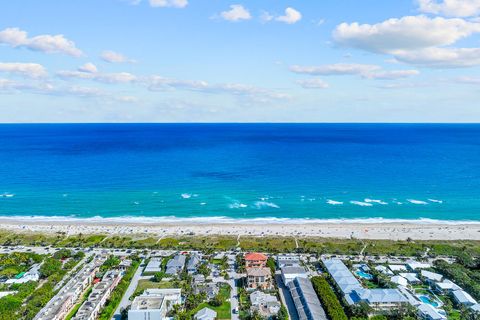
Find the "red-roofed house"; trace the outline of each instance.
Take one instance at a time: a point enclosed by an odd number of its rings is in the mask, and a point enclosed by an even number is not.
[[[263,254],[259,253],[247,253],[244,258],[245,262],[245,266],[247,269],[250,268],[261,268],[266,267],[267,258],[268,257]]]

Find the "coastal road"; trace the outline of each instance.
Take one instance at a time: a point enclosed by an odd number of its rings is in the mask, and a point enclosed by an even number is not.
[[[126,308],[131,304],[130,297],[132,296],[136,289],[139,281],[142,277],[141,276],[143,268],[144,260],[142,260],[139,266],[131,280],[130,284],[122,298],[121,302],[116,310],[112,320],[120,320],[121,318],[121,310]]]

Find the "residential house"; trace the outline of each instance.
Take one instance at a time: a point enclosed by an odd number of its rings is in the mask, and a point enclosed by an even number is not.
[[[244,258],[245,262],[245,265],[246,269],[251,268],[262,268],[266,267],[267,257],[267,256],[261,253],[247,253]]]
[[[146,273],[152,273],[162,272],[162,258],[156,257],[152,257],[154,258],[151,258],[146,267],[145,267],[143,272]]]
[[[444,277],[440,274],[432,272],[425,270],[421,270],[421,275],[426,281],[432,285],[433,285],[437,282],[441,282],[443,278]]]
[[[326,320],[328,319],[315,291],[310,280],[305,278],[297,278],[292,281],[287,286],[289,290],[296,309],[299,320]]]
[[[466,307],[472,306],[477,304],[476,300],[469,294],[463,290],[456,290],[452,292],[452,296],[453,296],[455,302],[459,305],[468,306]]]
[[[296,266],[286,266],[281,268],[281,273],[282,279],[285,285],[286,285],[291,281],[298,277],[307,278],[308,274],[304,267]]]
[[[255,267],[246,269],[247,277],[247,287],[250,289],[261,289],[266,290],[272,288],[272,277],[270,269],[265,267],[260,268],[258,267]]]
[[[201,261],[201,260],[200,256],[196,253],[195,253],[191,255],[187,263],[187,270],[188,274],[194,274],[197,272],[197,268]]]
[[[407,269],[411,271],[415,271],[418,269],[426,269],[431,268],[431,264],[427,263],[420,262],[411,260],[412,261],[410,261],[406,263]]]
[[[399,285],[406,287],[408,284],[408,280],[405,278],[399,275],[397,275],[392,277],[391,277],[390,281]]]
[[[205,307],[197,312],[194,316],[194,319],[197,320],[215,320],[217,317],[217,312],[207,307]]]
[[[255,291],[250,294],[251,310],[253,312],[257,312],[263,317],[269,318],[275,315],[279,312],[281,305],[276,296],[264,293],[260,291]]]
[[[428,304],[422,304],[416,309],[418,309],[418,313],[417,313],[420,318],[426,320],[446,320],[447,318],[444,314],[440,313],[438,309],[434,308],[432,305]]]
[[[175,275],[179,275],[183,270],[185,266],[186,258],[184,255],[178,254],[168,261],[166,267],[166,274],[174,276]]]
[[[406,279],[407,280],[409,284],[417,284],[421,283],[420,278],[419,280],[416,273],[400,273],[399,275]]]
[[[166,314],[177,304],[181,304],[181,289],[147,289],[144,293],[134,298],[130,309],[128,312],[128,320],[143,320],[147,319],[164,320],[168,319]]]

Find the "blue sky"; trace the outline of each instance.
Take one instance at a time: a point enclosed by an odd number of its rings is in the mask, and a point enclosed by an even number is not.
[[[333,0],[311,1],[254,0],[236,1],[212,0],[90,0],[75,1],[45,0],[17,0],[0,4],[0,122],[480,122],[480,0]]]

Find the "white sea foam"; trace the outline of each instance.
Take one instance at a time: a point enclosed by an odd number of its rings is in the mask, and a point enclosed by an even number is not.
[[[236,209],[245,208],[249,206],[238,201],[235,201],[230,204],[227,206],[231,209]]]
[[[411,199],[407,199],[407,201],[413,204],[420,205],[427,205],[428,203],[424,201],[420,200]]]
[[[182,193],[181,196],[183,199],[188,199],[192,197],[192,194],[186,193]]]
[[[204,206],[204,205],[208,204],[205,202],[201,202],[200,205]]]
[[[334,205],[343,205],[343,202],[339,201],[335,201],[335,200],[328,199],[326,202],[327,204]]]
[[[14,194],[8,193],[4,193],[0,195],[0,197],[11,198],[15,196]]]
[[[429,199],[427,200],[433,203],[437,203],[442,204],[443,202],[443,200],[431,199]]]
[[[360,206],[369,207],[373,206],[373,204],[367,202],[355,201],[350,201],[350,203],[356,205]]]
[[[375,203],[383,205],[385,205],[389,204],[381,200],[373,199],[366,198],[365,200],[364,198],[364,202],[369,203]]]
[[[233,218],[224,216],[198,217],[190,217],[186,218],[173,216],[154,217],[150,216],[134,216],[104,217],[98,216],[86,218],[82,218],[77,216],[33,216],[0,216],[1,220],[6,221],[19,222],[23,221],[56,222],[77,224],[86,223],[94,224],[100,223],[137,224],[156,224],[163,223],[186,224],[211,224],[213,223],[224,224],[311,224],[315,223],[322,224],[384,224],[388,223],[415,224],[421,224],[425,225],[432,224],[451,225],[480,224],[480,221],[470,220],[439,220],[426,218],[410,219],[359,218],[353,219],[319,219],[297,218],[285,218],[271,217],[247,219]]]
[[[278,205],[272,202],[260,201],[258,201],[254,203],[254,205],[257,209],[268,208],[277,208],[275,209],[281,208]]]

